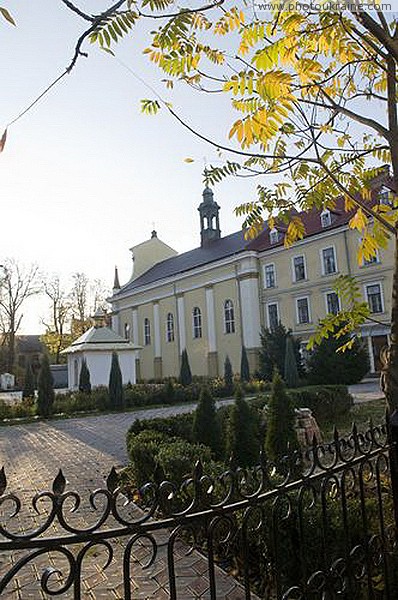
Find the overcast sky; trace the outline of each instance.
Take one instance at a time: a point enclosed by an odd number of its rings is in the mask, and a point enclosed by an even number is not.
[[[167,114],[150,117],[140,114],[140,99],[154,96],[112,57],[87,43],[88,58],[81,58],[73,72],[65,78],[30,112],[10,128],[6,148],[0,156],[0,193],[2,210],[0,244],[0,263],[8,256],[25,263],[36,262],[44,273],[58,273],[66,279],[74,272],[83,271],[91,278],[99,278],[111,286],[114,266],[118,265],[122,284],[129,279],[132,266],[129,248],[148,238],[154,225],[160,238],[181,253],[199,245],[199,217],[196,209],[201,200],[204,159],[215,165],[219,159],[214,150],[187,132]],[[17,21],[16,29],[0,20],[0,131],[33,100],[69,63],[77,39],[86,24],[56,0],[36,0],[32,2],[3,0]],[[221,143],[226,141],[231,118],[227,99],[206,95],[197,95],[181,83],[173,93],[165,90],[161,75],[141,53],[147,42],[143,31],[125,40],[115,48],[118,57],[149,84],[156,88],[190,124]],[[222,234],[240,229],[241,223],[231,212],[236,204],[253,198],[257,182],[250,180],[229,180],[215,188],[216,200],[220,205]],[[46,311],[46,303],[35,301],[26,306],[22,332],[40,333],[40,318]],[[107,6],[106,0],[75,0],[84,11],[95,12]],[[185,157],[194,157],[195,163],[185,164]]]

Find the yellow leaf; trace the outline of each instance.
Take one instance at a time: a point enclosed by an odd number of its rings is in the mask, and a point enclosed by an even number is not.
[[[366,227],[367,223],[367,218],[363,212],[361,208],[359,208],[355,214],[351,219],[349,223],[349,227],[352,229],[356,229],[360,231],[361,231]]]
[[[194,159],[189,157],[188,157],[184,159],[184,162],[189,163],[193,163],[194,161]]]

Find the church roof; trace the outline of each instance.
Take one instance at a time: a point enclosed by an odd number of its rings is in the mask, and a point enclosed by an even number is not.
[[[113,331],[113,330],[107,327],[92,327],[77,339],[67,348],[61,354],[67,354],[84,350],[112,350],[135,349],[139,347],[133,346],[131,342]]]
[[[194,249],[167,259],[158,263],[141,275],[121,288],[113,297],[114,298],[127,292],[132,291],[143,286],[157,281],[222,259],[242,251],[247,247],[247,242],[244,238],[243,230],[237,232],[211,242],[204,247],[199,247]]]

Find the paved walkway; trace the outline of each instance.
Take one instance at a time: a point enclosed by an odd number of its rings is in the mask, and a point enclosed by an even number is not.
[[[50,488],[54,478],[61,466],[68,483],[68,489],[77,489],[87,500],[87,491],[104,486],[104,481],[112,466],[121,467],[127,463],[125,436],[130,425],[137,418],[143,419],[158,416],[168,416],[193,410],[193,404],[182,407],[170,407],[159,409],[150,409],[133,413],[116,414],[28,424],[0,428],[0,465],[4,465],[8,482],[8,491],[16,493],[27,504],[35,493]],[[116,542],[113,546],[115,551],[114,559],[106,571],[102,567],[105,561],[105,550],[93,549],[89,558],[82,587],[82,598],[123,599],[124,595],[122,581],[122,557],[123,545]],[[168,574],[166,555],[167,546],[161,543],[158,555],[152,567],[146,571],[140,568],[150,550],[141,544],[134,554],[132,584],[132,600],[154,599],[159,600],[169,598]],[[195,552],[187,556],[186,549],[179,547],[175,553],[178,600],[210,599],[207,562],[201,555]],[[45,568],[50,565],[56,567],[61,565],[52,558],[46,555],[35,561],[35,573],[25,567],[8,587],[2,598],[19,600],[51,598],[42,592],[37,582]],[[228,600],[244,600],[244,592],[234,579],[217,569],[217,598]],[[28,530],[39,519],[32,510],[25,512],[17,520],[18,528]],[[93,517],[93,512],[86,503],[76,512],[76,526],[82,526]],[[20,556],[15,551],[11,556],[0,556],[0,577],[5,573]],[[70,589],[60,597],[70,599],[74,597]],[[7,511],[3,509],[0,518],[6,519]],[[58,576],[54,573],[53,578],[54,586]],[[64,572],[69,572],[64,561]]]

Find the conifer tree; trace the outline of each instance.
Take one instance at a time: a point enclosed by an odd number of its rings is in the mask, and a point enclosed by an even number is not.
[[[91,393],[91,389],[90,372],[87,365],[86,359],[84,358],[82,362],[82,364],[79,377],[79,391],[89,394]]]
[[[295,413],[290,399],[286,391],[285,385],[279,373],[275,371],[272,383],[271,395],[268,406],[267,417],[267,428],[265,445],[267,456],[277,464],[281,462],[282,458],[287,455],[289,446],[291,453],[298,448],[297,436],[294,428],[295,424]]]
[[[286,384],[288,388],[296,388],[299,384],[299,376],[298,372],[295,352],[291,335],[288,335],[286,341],[286,346],[284,366],[284,379]]]
[[[232,393],[234,385],[233,380],[233,374],[232,365],[228,355],[227,355],[225,359],[224,366],[224,381],[225,387],[228,393]]]
[[[32,368],[30,361],[28,361],[25,372],[24,381],[24,386],[22,394],[22,398],[31,398],[34,396],[35,386],[35,380]]]
[[[193,424],[192,428],[193,436],[195,442],[204,444],[212,449],[216,458],[220,458],[222,451],[222,439],[220,425],[217,416],[215,401],[208,387],[203,387],[200,393],[198,404],[194,414]]]
[[[49,360],[47,354],[43,354],[41,360],[41,364],[38,376],[38,387],[37,410],[37,414],[44,417],[48,417],[51,414],[54,401],[53,379],[50,368]]]
[[[181,356],[181,364],[179,382],[184,386],[189,386],[192,382],[192,375],[189,363],[188,355],[186,349],[183,349]]]
[[[260,450],[259,435],[259,431],[250,407],[244,399],[242,388],[238,385],[235,395],[235,402],[232,407],[227,432],[227,454],[228,458],[232,458],[234,464],[241,467],[252,466],[258,463]]]
[[[119,363],[118,357],[116,352],[112,352],[112,358],[111,367],[109,381],[109,399],[111,407],[118,410],[123,408],[124,402],[124,396],[122,380],[122,376]]]
[[[246,382],[250,381],[250,371],[248,359],[246,350],[245,346],[242,346],[241,363],[241,381]]]

